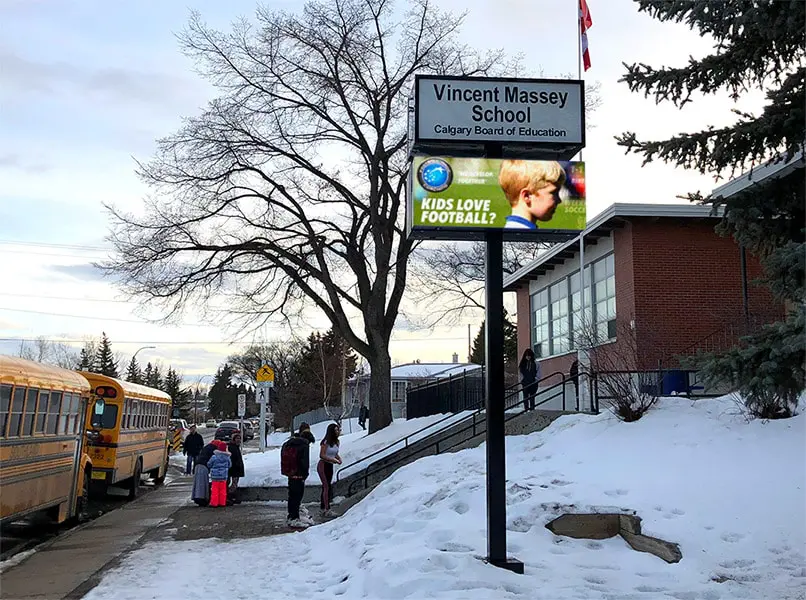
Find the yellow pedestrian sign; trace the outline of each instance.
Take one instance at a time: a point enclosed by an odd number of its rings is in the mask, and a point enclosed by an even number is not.
[[[274,382],[275,375],[274,371],[271,367],[267,365],[263,365],[258,370],[256,374],[256,378],[257,382]]]

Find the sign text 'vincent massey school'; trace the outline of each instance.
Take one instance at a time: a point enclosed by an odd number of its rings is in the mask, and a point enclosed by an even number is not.
[[[415,86],[415,141],[496,142],[530,144],[584,144],[584,101],[583,82],[574,80],[482,79],[451,77],[417,76]]]

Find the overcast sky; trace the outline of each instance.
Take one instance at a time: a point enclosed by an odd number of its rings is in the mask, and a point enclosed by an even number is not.
[[[134,175],[134,159],[147,159],[154,150],[154,139],[174,132],[182,116],[195,114],[212,96],[212,89],[193,72],[191,63],[179,52],[174,34],[182,29],[192,8],[211,24],[226,29],[235,18],[254,14],[253,0],[187,0],[178,3],[161,0],[0,0],[3,39],[0,44],[0,307],[0,353],[16,354],[20,338],[46,337],[77,340],[107,332],[116,350],[129,354],[148,344],[157,348],[141,351],[139,359],[169,362],[189,376],[212,373],[225,356],[254,337],[189,320],[181,326],[167,327],[145,323],[110,281],[102,279],[90,263],[106,256],[108,221],[102,201],[137,210],[146,191]],[[601,82],[603,106],[591,117],[583,158],[587,164],[588,219],[614,202],[675,202],[678,194],[715,187],[712,178],[658,164],[646,166],[616,146],[613,136],[629,129],[649,139],[733,121],[732,105],[724,95],[699,99],[683,112],[631,93],[618,79],[625,72],[621,62],[677,65],[709,51],[711,44],[679,25],[655,23],[627,0],[588,0],[594,23],[588,35],[592,66],[584,78]],[[467,44],[521,54],[535,75],[558,76],[577,73],[576,0],[435,0],[443,8],[468,12],[462,36]],[[467,324],[433,331],[414,331],[404,323],[392,344],[393,361],[450,361],[454,351],[464,360],[467,354]],[[267,328],[256,336],[270,339],[287,335],[280,327]],[[270,2],[272,8],[298,10],[303,2]],[[311,327],[328,327],[323,320],[312,320]],[[474,336],[482,315],[472,321]]]

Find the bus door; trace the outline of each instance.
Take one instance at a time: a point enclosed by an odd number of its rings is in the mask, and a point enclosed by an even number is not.
[[[89,414],[89,425],[87,433],[87,439],[89,454],[93,465],[92,474],[92,480],[100,482],[105,482],[108,486],[114,482],[114,474],[116,454],[116,425],[119,407],[115,403],[107,402],[101,397],[92,392]]]

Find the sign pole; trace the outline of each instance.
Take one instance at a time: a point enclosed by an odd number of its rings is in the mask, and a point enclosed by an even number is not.
[[[260,417],[259,428],[259,432],[260,442],[259,447],[261,452],[265,452],[266,448],[266,401],[259,402],[260,410],[259,419]],[[261,396],[266,393],[266,390],[261,388],[257,390]]]
[[[505,404],[504,312],[503,299],[503,233],[499,228],[486,232],[486,297],[485,320],[486,404],[486,470],[488,562],[494,565],[523,575],[524,565],[520,560],[507,557],[506,512]],[[500,156],[501,148],[499,144],[486,147],[488,158],[492,153]]]

